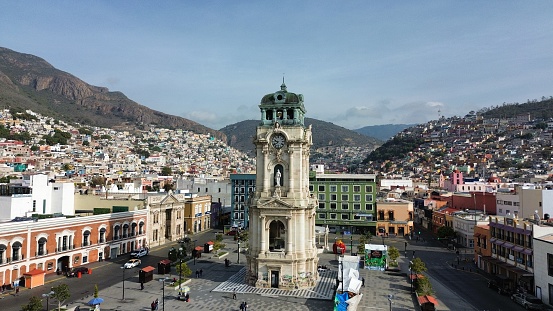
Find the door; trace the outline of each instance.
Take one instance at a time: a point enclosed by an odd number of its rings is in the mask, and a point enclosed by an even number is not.
[[[277,271],[271,271],[271,287],[274,288],[278,288],[279,286],[279,272]]]

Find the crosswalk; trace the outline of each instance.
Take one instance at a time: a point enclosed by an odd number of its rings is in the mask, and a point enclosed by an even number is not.
[[[257,294],[265,296],[281,296],[301,298],[312,299],[333,300],[335,291],[336,283],[337,271],[330,270],[321,273],[314,288],[309,289],[286,290],[275,288],[258,288],[245,283],[246,268],[243,268],[227,280],[212,290],[218,292],[231,292]]]

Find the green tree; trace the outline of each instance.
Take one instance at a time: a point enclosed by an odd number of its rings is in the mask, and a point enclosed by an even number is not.
[[[367,232],[359,237],[359,243],[357,247],[358,249],[358,254],[364,254],[365,250],[364,248],[366,243],[367,245],[372,239],[372,234],[369,232]]]
[[[23,305],[21,308],[22,311],[41,311],[43,310],[42,301],[39,297],[35,296],[33,296],[29,299],[29,303],[27,305]]]
[[[98,286],[99,285],[95,284],[94,289],[94,298],[98,298],[99,293]]]
[[[161,173],[162,176],[172,176],[172,169],[169,167],[166,166],[162,168]]]
[[[421,259],[417,257],[412,260],[410,265],[411,269],[414,274],[419,274],[428,270],[425,264]]]
[[[35,145],[32,145],[30,148],[30,150],[34,152],[39,150],[40,149],[39,146]]]
[[[447,226],[443,226],[439,228],[438,227],[437,234],[438,238],[441,239],[447,239],[452,238],[456,236],[456,234],[453,228]]]
[[[176,270],[177,274],[181,275],[186,278],[187,277],[191,275],[192,273],[191,269],[188,266],[186,262],[180,262],[182,263],[177,263],[176,268]]]
[[[415,290],[418,294],[419,296],[422,295],[431,295],[433,294],[433,290],[432,285],[429,279],[425,277],[421,277],[416,279],[415,286]]]
[[[173,262],[176,262],[178,259],[178,253],[176,249],[172,247],[169,251],[168,254],[168,259]]]
[[[388,257],[394,262],[396,262],[400,255],[400,253],[398,249],[395,247],[391,246],[389,247],[388,248]]]
[[[70,294],[68,285],[66,284],[61,284],[55,287],[52,287],[53,295],[52,293],[51,298],[58,302],[58,311],[62,310],[61,309],[62,304],[63,304],[70,298]]]

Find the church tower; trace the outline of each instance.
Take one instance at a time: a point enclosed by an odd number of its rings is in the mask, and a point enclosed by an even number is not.
[[[249,250],[247,256],[247,282],[257,287],[270,287],[284,289],[293,289],[313,287],[318,276],[317,271],[318,260],[315,239],[315,215],[316,199],[309,194],[309,156],[312,143],[311,126],[305,128],[304,121],[305,109],[302,95],[288,92],[284,80],[279,91],[264,96],[260,102],[261,121],[256,130],[256,135],[253,141],[256,149],[257,168],[256,173],[256,191],[249,201],[250,224],[249,229]]]

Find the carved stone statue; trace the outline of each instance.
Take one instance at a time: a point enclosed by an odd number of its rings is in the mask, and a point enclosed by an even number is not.
[[[277,168],[277,171],[275,175],[275,186],[280,187],[281,185],[281,179],[282,175],[279,168],[278,170]]]

